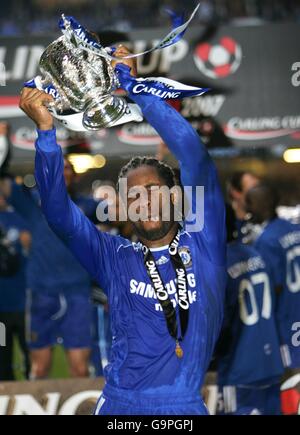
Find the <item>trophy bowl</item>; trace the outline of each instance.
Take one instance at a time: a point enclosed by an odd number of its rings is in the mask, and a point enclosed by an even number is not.
[[[127,104],[125,98],[118,97],[111,95],[104,96],[96,102],[91,103],[84,113],[83,118],[83,125],[86,129],[91,130],[99,130],[99,125],[102,128],[108,128],[115,124],[116,121],[122,117],[125,112],[127,108]]]
[[[44,85],[51,84],[55,87],[59,94],[59,98],[52,104],[52,109],[54,108],[58,114],[72,111],[76,113],[83,112],[83,126],[89,130],[96,130],[109,127],[124,115],[127,105],[125,98],[115,96],[111,94],[116,86],[116,80],[113,69],[110,63],[106,58],[99,56],[91,51],[87,51],[75,45],[70,39],[63,35],[49,45],[42,54],[39,64],[40,69],[44,77],[43,82]]]

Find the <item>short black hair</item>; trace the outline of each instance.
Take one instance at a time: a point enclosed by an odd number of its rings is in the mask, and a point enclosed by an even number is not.
[[[169,188],[171,188],[178,184],[176,176],[173,170],[170,166],[159,160],[153,157],[145,156],[136,156],[131,159],[126,165],[124,165],[120,171],[117,184],[117,190],[119,190],[119,182],[121,178],[127,178],[128,172],[132,170],[143,166],[147,166],[152,167],[156,169],[159,176],[165,183]]]
[[[254,196],[255,199],[261,203],[261,208],[267,210],[274,216],[276,216],[276,210],[280,202],[280,197],[278,191],[273,184],[267,183],[269,182],[265,182],[251,189],[247,194],[248,195]]]

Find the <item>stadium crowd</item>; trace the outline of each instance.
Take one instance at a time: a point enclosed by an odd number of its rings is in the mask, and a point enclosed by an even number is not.
[[[45,2],[41,0],[14,0],[10,2],[6,2],[1,5],[0,30],[0,35],[7,36],[29,34],[41,34],[57,32],[57,17],[59,13],[81,17],[81,21],[86,27],[95,29],[99,31],[112,28],[119,31],[128,31],[134,28],[156,26],[167,24],[167,17],[163,10],[168,7],[178,11],[182,10],[182,3],[178,0],[141,0],[137,3],[130,0],[53,0]],[[206,24],[227,23],[237,19],[241,24],[245,20],[253,20],[253,23],[259,21],[277,21],[282,19],[300,22],[300,0],[202,0],[198,15],[199,22]],[[185,0],[184,5],[185,10],[192,10],[199,1],[193,0]],[[156,13],[152,13],[155,9]]]

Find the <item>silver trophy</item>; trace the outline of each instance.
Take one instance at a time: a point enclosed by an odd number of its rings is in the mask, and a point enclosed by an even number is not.
[[[54,102],[47,105],[55,118],[71,130],[77,131],[98,130],[134,121],[140,123],[143,119],[142,111],[136,103],[128,103],[125,98],[115,95],[114,91],[120,87],[110,61],[120,59],[113,56],[113,51],[110,47],[104,48],[99,41],[73,18],[62,15],[59,25],[62,31],[63,35],[50,44],[42,55],[39,64],[43,77],[38,76],[24,84],[28,87],[37,88],[53,96]],[[137,79],[139,84],[143,83],[154,82],[154,87],[147,91],[146,85],[144,92],[153,94],[153,90],[159,82],[159,88],[155,94],[158,98],[182,98],[187,95],[194,96],[203,94],[207,89],[189,87],[177,82],[160,77],[156,78]],[[180,39],[199,8],[199,4],[194,10],[188,21],[174,28],[162,39],[150,49],[139,53],[124,56],[124,58],[132,58],[148,54],[156,50],[160,50],[175,43]],[[172,91],[168,97],[170,89],[177,90],[172,97]],[[163,85],[164,91],[160,91]]]
[[[53,85],[59,96],[51,104],[50,109],[59,119],[59,115],[71,114],[78,113],[82,113],[82,126],[88,130],[97,130],[115,125],[118,120],[123,117],[128,107],[126,100],[124,98],[112,95],[113,90],[117,87],[116,78],[110,62],[107,58],[99,56],[96,52],[84,49],[77,41],[67,19],[63,15],[65,30],[64,34],[49,45],[41,56],[39,66],[43,75],[42,84],[43,88]]]

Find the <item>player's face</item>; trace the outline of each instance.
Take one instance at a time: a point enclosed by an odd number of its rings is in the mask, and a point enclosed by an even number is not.
[[[171,197],[165,184],[158,174],[156,168],[148,166],[143,166],[129,171],[127,178],[127,211],[129,220],[131,221],[138,236],[150,241],[158,240],[168,234],[174,223],[174,209]],[[141,187],[143,188],[141,194]],[[164,186],[164,189],[160,189]]]
[[[242,187],[242,191],[240,195],[240,200],[241,206],[246,212],[247,207],[246,202],[246,196],[248,192],[259,184],[259,179],[255,176],[249,173],[245,173],[243,177],[241,183]]]
[[[245,196],[250,190],[258,185],[260,181],[257,177],[249,173],[245,173],[242,179],[242,191]]]

